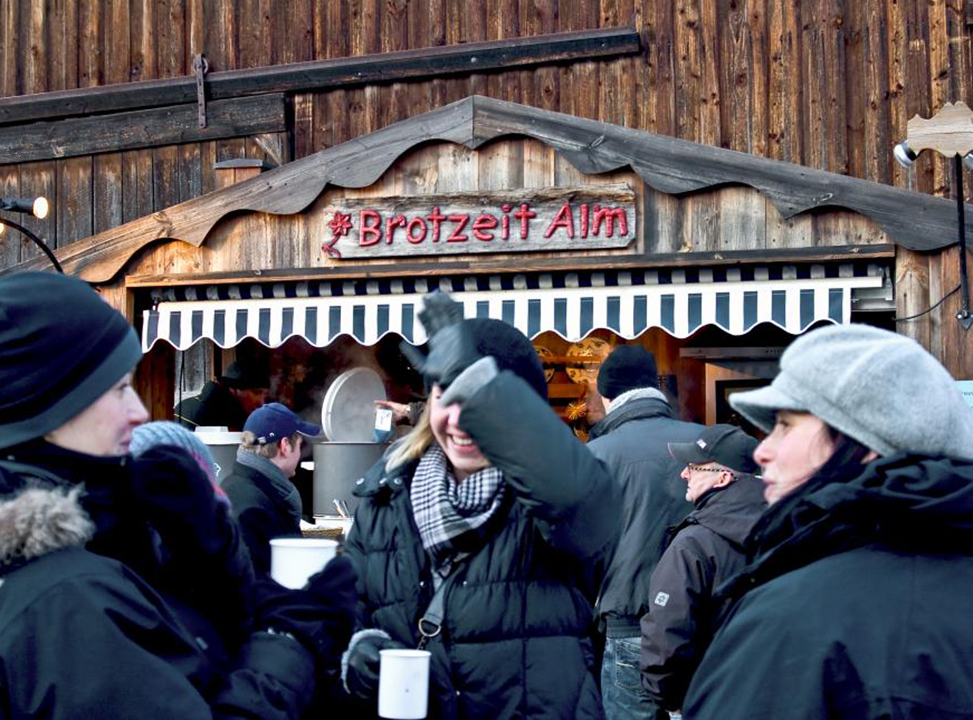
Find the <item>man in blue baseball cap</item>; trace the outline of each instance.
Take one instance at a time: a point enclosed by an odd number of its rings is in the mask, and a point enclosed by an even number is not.
[[[269,540],[276,537],[300,534],[300,524],[302,505],[298,489],[291,481],[299,465],[304,438],[314,437],[322,433],[319,426],[304,421],[287,407],[279,403],[269,403],[253,411],[244,423],[243,436],[231,474],[223,484],[241,528],[257,575],[268,575],[270,570],[270,555]]]

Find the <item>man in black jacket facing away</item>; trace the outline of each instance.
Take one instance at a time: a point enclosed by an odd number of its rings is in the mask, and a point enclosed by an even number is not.
[[[609,720],[652,717],[659,709],[639,692],[640,618],[649,608],[649,578],[662,553],[666,529],[682,520],[693,508],[685,499],[685,486],[679,474],[683,466],[669,455],[667,442],[693,442],[704,427],[675,419],[673,409],[659,388],[655,357],[638,344],[616,348],[603,363],[598,376],[598,389],[605,401],[606,417],[593,428],[589,437],[589,447],[593,455],[605,463],[622,490],[621,537],[602,584],[598,609],[599,622],[606,632],[605,654],[602,665],[601,682],[605,712]]]
[[[686,498],[695,505],[695,510],[673,530],[673,538],[651,576],[650,585],[651,610],[641,619],[642,640],[640,665],[643,690],[665,710],[675,713],[680,709],[692,676],[712,638],[721,603],[713,597],[715,589],[746,565],[744,541],[767,505],[763,497],[763,485],[753,474],[758,468],[752,457],[758,442],[735,426],[717,425],[704,429],[695,443],[669,443],[670,454],[685,466],[681,476],[687,483]]]
[[[268,575],[270,570],[270,554],[269,541],[276,537],[300,534],[300,524],[302,505],[298,489],[291,481],[300,462],[303,438],[320,435],[320,427],[303,421],[292,411],[280,403],[271,403],[252,411],[244,426],[243,437],[231,474],[223,484],[241,528],[257,575]]]

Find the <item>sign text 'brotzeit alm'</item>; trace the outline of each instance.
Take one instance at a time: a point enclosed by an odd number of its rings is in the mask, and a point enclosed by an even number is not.
[[[528,189],[515,191],[463,193],[422,196],[344,199],[338,204],[323,209],[325,238],[321,248],[325,255],[337,259],[383,258],[405,256],[554,251],[574,251],[625,247],[637,236],[635,193],[627,184],[566,188]]]

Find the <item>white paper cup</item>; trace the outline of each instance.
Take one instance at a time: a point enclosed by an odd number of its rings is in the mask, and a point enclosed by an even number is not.
[[[427,711],[429,684],[430,652],[422,650],[396,649],[380,650],[380,673],[378,703],[378,713],[380,717],[395,720],[418,720],[427,717]]]
[[[322,569],[330,560],[336,556],[338,543],[334,540],[325,538],[276,538],[270,540],[271,552],[271,577],[283,586],[293,589],[303,588],[310,577]]]

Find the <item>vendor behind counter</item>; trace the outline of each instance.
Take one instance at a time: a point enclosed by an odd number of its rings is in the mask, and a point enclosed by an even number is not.
[[[229,365],[225,373],[215,380],[207,382],[200,393],[179,403],[175,409],[175,420],[190,429],[207,426],[225,427],[232,432],[241,431],[250,413],[265,403],[269,392],[270,382],[269,366],[266,360],[252,357],[241,357]]]

